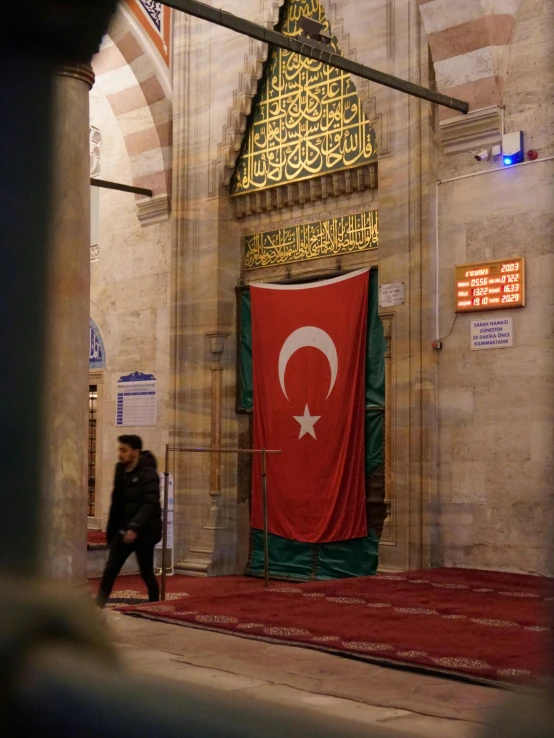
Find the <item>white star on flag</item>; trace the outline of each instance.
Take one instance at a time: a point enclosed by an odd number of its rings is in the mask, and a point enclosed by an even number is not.
[[[301,426],[299,438],[300,439],[307,434],[311,435],[313,438],[317,440],[316,434],[314,428],[315,423],[322,417],[320,416],[311,416],[308,405],[306,405],[305,410],[303,416],[293,416],[294,418]]]

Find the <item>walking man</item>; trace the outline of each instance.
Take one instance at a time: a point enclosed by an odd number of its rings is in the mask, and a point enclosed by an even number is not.
[[[106,536],[109,549],[109,555],[96,600],[97,605],[103,608],[110,596],[116,579],[129,556],[134,552],[137,558],[141,576],[147,587],[149,602],[159,601],[159,587],[154,570],[154,550],[162,535],[162,518],[160,500],[160,486],[155,456],[150,452],[142,450],[142,439],[136,435],[124,435],[119,437],[119,462],[116,466],[111,506]]]

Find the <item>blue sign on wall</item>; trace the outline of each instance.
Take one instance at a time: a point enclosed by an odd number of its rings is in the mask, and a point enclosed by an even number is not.
[[[97,326],[91,318],[89,322],[90,350],[89,359],[89,366],[91,370],[106,368],[106,356],[104,344],[99,330]]]
[[[117,386],[117,403],[116,426],[155,426],[157,422],[157,381],[154,375],[136,371],[119,379]]]

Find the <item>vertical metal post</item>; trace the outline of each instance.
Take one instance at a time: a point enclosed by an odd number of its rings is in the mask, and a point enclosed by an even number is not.
[[[166,572],[168,519],[169,504],[168,489],[169,463],[169,444],[166,444],[165,459],[163,494],[163,520],[162,543],[162,563],[161,586],[161,600],[165,602],[166,596],[166,580],[167,576]]]
[[[265,587],[268,587],[269,581],[269,551],[268,528],[268,511],[267,488],[266,457],[266,449],[262,449],[261,455],[262,459],[262,482],[263,504],[264,536],[264,571]]]
[[[166,446],[166,456],[164,482],[164,513],[162,555],[162,576],[161,599],[165,601],[166,587],[166,563],[167,541],[168,499],[169,452],[187,453],[238,454],[260,455],[262,467],[262,491],[264,550],[264,571],[265,587],[269,586],[269,554],[268,521],[267,476],[267,455],[281,455],[281,450],[225,448],[212,447],[208,448],[191,447],[183,448]]]

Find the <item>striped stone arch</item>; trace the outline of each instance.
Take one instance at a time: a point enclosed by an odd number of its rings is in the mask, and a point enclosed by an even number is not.
[[[428,39],[435,72],[437,87],[440,92],[465,100],[470,104],[470,111],[503,106],[504,96],[504,85],[507,69],[509,45],[511,40],[521,0],[418,0],[420,12]],[[442,107],[439,115],[443,119],[460,114]]]
[[[105,93],[122,131],[130,161],[134,186],[153,190],[153,198],[137,197],[137,208],[139,220],[144,225],[165,220],[169,217],[172,179],[172,125],[173,113],[170,92],[166,89],[151,57],[123,13],[119,10],[104,41],[101,49],[92,61],[98,87]]]

